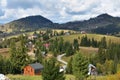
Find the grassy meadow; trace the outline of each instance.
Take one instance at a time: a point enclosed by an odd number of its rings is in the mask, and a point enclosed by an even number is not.
[[[71,35],[59,36],[57,38],[61,37],[65,40],[63,41],[70,41],[72,43],[74,39],[78,39],[80,43],[81,39],[81,37],[85,36],[86,35],[87,35],[88,38],[92,39],[93,38],[98,41],[102,40],[101,39],[101,38],[106,37],[107,42],[109,42],[110,39],[111,41],[111,42],[115,43],[119,43],[120,45],[120,38],[118,37],[106,35],[95,34],[75,34]],[[56,39],[54,38],[56,37],[52,38],[52,39]]]
[[[9,53],[9,48],[3,48],[1,49],[0,50],[0,55],[2,55],[4,57],[9,58],[10,54]]]
[[[98,49],[99,48],[87,47],[80,47],[80,51],[78,52],[82,52],[80,53],[87,57],[94,56],[96,53],[97,55]],[[70,57],[63,56],[62,59],[68,62],[72,56],[68,56]]]
[[[86,79],[89,80],[120,80],[120,73],[118,73],[114,75],[100,76],[90,76]],[[12,80],[42,80],[42,76],[31,76],[17,75],[7,75],[7,77],[8,77]],[[65,75],[66,79],[64,80],[75,80],[75,76],[71,75],[67,75],[69,74]]]
[[[39,76],[30,76],[18,75],[8,75],[6,76],[12,80],[42,80],[42,76],[41,75]],[[75,76],[71,75],[65,75],[66,79],[64,80],[71,80],[69,79],[75,80]],[[46,74],[46,76],[47,76],[47,75]]]

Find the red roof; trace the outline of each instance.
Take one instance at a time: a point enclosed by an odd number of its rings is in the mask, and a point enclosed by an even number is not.
[[[44,47],[48,48],[50,45],[51,44],[47,43],[42,45],[44,45]]]

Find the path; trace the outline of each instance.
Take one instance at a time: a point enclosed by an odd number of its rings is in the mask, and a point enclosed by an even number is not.
[[[62,61],[62,57],[66,55],[67,54],[60,54],[62,55],[58,55],[57,58],[58,61],[64,64],[62,67],[62,69],[60,69],[60,72],[65,71],[67,66],[67,62],[63,60]]]
[[[62,55],[58,55],[57,58],[58,61],[66,65],[67,65],[67,62],[61,59],[62,57],[66,55],[67,54],[60,54]]]

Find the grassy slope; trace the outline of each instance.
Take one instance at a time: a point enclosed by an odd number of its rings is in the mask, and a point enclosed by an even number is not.
[[[93,56],[98,52],[98,48],[88,47],[80,47],[80,51],[84,56],[88,57]],[[72,56],[66,57],[65,55],[62,59],[68,62]]]
[[[106,37],[106,38],[109,43],[109,39],[110,40],[115,43],[119,43],[120,45],[120,38],[118,37],[110,36],[97,34],[73,34],[75,35],[70,35],[60,36],[57,38],[62,37],[63,37],[64,41],[70,41],[72,43],[74,39],[78,39],[78,37],[80,37],[79,42],[80,42],[81,37],[87,35],[88,38],[92,39],[93,38],[98,41],[100,41],[102,37]],[[53,39],[56,37],[52,38]]]
[[[0,55],[2,55],[4,57],[9,58],[10,54],[9,56],[9,48],[3,48],[1,49],[0,50]]]
[[[18,75],[8,75],[6,76],[12,80],[42,80],[42,76],[30,76]],[[71,80],[69,79],[75,80],[75,77],[72,75],[65,75],[66,79],[67,80]]]
[[[7,75],[7,77],[8,77],[12,80],[42,80],[42,76],[30,76],[16,75]],[[114,75],[100,76],[95,76],[97,77],[94,76],[90,77],[89,76],[87,80],[120,80],[120,73],[118,73]],[[65,75],[66,79],[64,80],[75,80],[75,76],[71,75],[67,75],[69,74]]]
[[[64,29],[52,29],[53,32],[55,31],[57,32],[60,33],[61,31],[68,32],[68,31],[71,31],[72,33],[76,33],[76,31],[73,31],[73,30],[64,30]],[[16,35],[5,37],[9,39],[9,38],[17,37],[20,36],[22,33]],[[31,31],[31,32],[25,32],[25,34],[27,34],[27,35],[32,35],[35,31]],[[36,32],[39,33],[40,30],[41,32],[45,32],[45,30],[42,30],[42,29],[37,30]],[[24,32],[23,33],[24,33]]]
[[[18,75],[8,75],[6,76],[12,80],[42,80],[42,77],[40,76],[30,76]]]

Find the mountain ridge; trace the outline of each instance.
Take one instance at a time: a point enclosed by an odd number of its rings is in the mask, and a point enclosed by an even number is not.
[[[9,28],[10,29],[14,29],[9,31],[13,31],[26,30],[37,29],[43,27],[52,27],[53,26],[53,22],[46,18],[40,15],[35,15],[37,16],[29,16],[15,20],[12,21],[1,26],[5,28],[4,31],[6,30],[7,31],[6,29]]]
[[[118,17],[114,17],[108,14],[102,14],[100,15],[96,16],[98,17],[90,18],[89,20],[79,21],[69,22],[61,25],[60,28],[68,29],[72,29],[81,31],[84,30],[89,32],[100,33],[101,35],[101,32],[99,30],[99,29],[102,30],[106,31],[102,34],[111,33],[118,32],[116,33],[120,32],[120,18]],[[109,32],[109,28],[108,30],[109,26],[110,26],[115,30],[113,32]],[[107,30],[106,28],[107,26]]]
[[[120,32],[120,17],[114,17],[106,13],[104,14],[102,14],[97,16],[93,18],[91,18],[88,20],[78,21],[74,21],[60,24],[58,23],[54,23],[50,20],[40,15],[30,16],[22,18],[12,21],[11,22],[6,24],[2,26],[2,28],[5,27],[4,31],[5,29],[7,32],[6,28],[8,28],[12,30],[10,31],[25,30],[30,30],[30,29],[32,30],[42,28],[50,28],[65,29],[69,29],[81,31],[83,30],[85,31],[97,33],[102,33],[100,32],[101,30],[103,34],[110,33]],[[109,28],[111,28],[110,30],[109,32]],[[113,30],[113,31],[111,30],[112,28]]]

